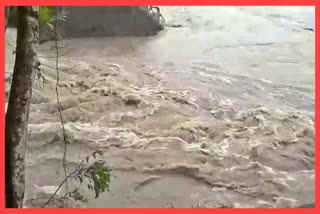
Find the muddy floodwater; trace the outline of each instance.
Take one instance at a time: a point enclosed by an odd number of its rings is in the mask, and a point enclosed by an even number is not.
[[[315,73],[315,37],[314,31],[315,9],[310,7],[159,7],[169,26],[155,37],[123,38],[84,38],[59,41],[59,46],[67,46],[61,49],[59,61],[60,77],[59,89],[63,119],[69,142],[67,156],[68,169],[73,170],[79,161],[96,149],[104,150],[103,158],[112,170],[111,186],[110,191],[95,199],[93,193],[83,188],[83,192],[88,198],[88,202],[80,204],[86,207],[168,207],[170,203],[175,207],[190,207],[198,205],[204,207],[292,207],[315,202],[314,163],[315,158],[314,135]],[[55,91],[56,77],[54,52],[49,50],[53,44],[49,42],[39,47],[42,74],[47,80],[44,84],[37,79],[34,87],[28,132],[27,177],[26,204],[33,207],[31,199],[44,199],[50,186],[58,186],[63,178],[62,159],[64,147]],[[14,44],[15,30],[9,29],[6,33],[6,73],[12,72],[14,57],[12,50]]]

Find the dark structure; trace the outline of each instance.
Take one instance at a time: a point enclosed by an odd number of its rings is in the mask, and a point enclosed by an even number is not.
[[[63,7],[63,12],[66,16],[66,21],[59,21],[58,33],[59,37],[66,38],[95,37],[112,37],[135,36],[153,36],[165,28],[165,22],[158,7],[144,7],[140,6],[136,7],[131,6],[69,6],[67,7]],[[40,33],[40,40],[44,41],[52,39],[53,33],[46,27],[42,26]]]

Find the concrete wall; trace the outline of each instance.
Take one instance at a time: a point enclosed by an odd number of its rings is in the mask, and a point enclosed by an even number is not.
[[[119,36],[149,36],[156,35],[164,26],[159,21],[158,17],[148,12],[147,7],[112,6],[74,6],[63,7],[67,14],[67,21],[61,24],[60,28],[64,38],[87,37]]]

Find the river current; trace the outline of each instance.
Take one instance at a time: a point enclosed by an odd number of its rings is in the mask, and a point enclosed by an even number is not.
[[[195,206],[208,207],[291,207],[314,202],[314,163],[315,47],[314,26],[315,12],[313,7],[205,7],[169,6],[160,8],[169,26],[155,37],[135,38],[130,37],[114,38],[84,38],[59,41],[62,55],[59,59],[60,78],[59,89],[62,112],[69,141],[67,157],[68,169],[73,170],[79,161],[96,149],[104,150],[103,158],[112,170],[111,191],[103,194],[97,199],[84,186],[82,190],[89,200],[80,206],[93,207],[189,207]],[[39,46],[41,70],[47,82],[35,81],[29,123],[28,145],[26,206],[38,206],[42,199],[49,194],[51,186],[58,186],[63,178],[62,157],[64,148],[55,92],[56,78],[54,52],[48,51],[53,44],[49,42]],[[7,32],[6,61],[6,72],[12,72],[14,57],[12,53],[15,31],[10,28]]]

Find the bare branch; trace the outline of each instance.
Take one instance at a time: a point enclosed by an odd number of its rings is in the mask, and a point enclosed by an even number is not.
[[[50,47],[50,49],[44,50],[37,50],[40,51],[44,52],[48,51],[52,51],[56,50],[55,46],[51,46],[53,47]],[[65,49],[69,47],[70,45],[71,44],[66,44],[66,45],[58,47],[59,50]]]
[[[58,68],[59,62],[59,49],[58,42],[59,41],[55,40],[56,56],[56,61],[55,66],[57,78],[56,85],[56,93],[58,105],[58,109],[62,127],[63,136],[64,146],[63,163],[64,174],[65,178],[65,183],[64,181],[66,188],[66,194],[68,191],[68,185],[66,164],[67,146],[67,137],[64,125],[61,109],[59,95],[58,87],[59,85],[59,66]],[[56,21],[55,23],[54,31],[55,35],[55,38],[57,38],[57,28],[58,26]],[[56,7],[56,15],[58,15],[58,7]],[[67,200],[65,200],[65,205],[67,208]]]
[[[84,163],[88,164],[90,156],[88,156],[83,160],[79,163],[81,148],[78,157],[78,164],[75,170],[68,175],[67,174],[66,164],[67,146],[67,137],[63,119],[62,114],[59,95],[59,83],[60,79],[59,74],[59,58],[63,55],[59,55],[59,51],[58,40],[55,40],[54,45],[56,53],[55,57],[55,66],[41,64],[56,70],[56,95],[58,104],[57,105],[62,128],[64,147],[64,152],[62,162],[64,173],[64,178],[58,187],[48,200],[41,206],[43,207],[47,206],[50,202],[56,199],[55,197],[60,189],[65,185],[65,195],[60,199],[64,199],[64,206],[68,207],[67,201],[67,197],[70,196],[77,200],[82,200],[83,196],[78,192],[77,188],[70,192],[68,190],[68,181],[73,177],[78,178],[81,184],[83,182],[83,178],[91,179],[89,181],[93,182],[93,186],[90,184],[88,184],[88,189],[94,190],[97,198],[100,193],[105,191],[105,190],[109,191],[110,176],[109,172],[112,171],[102,165],[104,165],[104,161],[97,161],[85,168]],[[93,152],[91,156],[96,158],[96,154],[102,155],[102,151],[97,150]],[[54,32],[55,34],[55,38],[57,38],[57,22],[55,22]],[[76,65],[70,68],[64,70],[70,70],[77,66]],[[56,7],[56,14],[58,14],[58,7]],[[37,66],[41,66],[40,62],[38,62]],[[52,56],[47,58],[53,58]],[[95,174],[97,170],[98,174]]]
[[[57,56],[57,55],[53,56],[41,56],[41,58],[56,58]],[[66,56],[68,53],[69,52],[66,52],[60,55],[58,55],[58,57]],[[55,42],[57,42],[56,40]],[[59,50],[58,48],[57,50]]]
[[[59,69],[59,71],[68,71],[73,69],[79,65],[73,65],[75,66],[65,69],[61,70],[63,69]],[[56,68],[57,67],[46,64],[41,63],[41,65],[42,65],[49,68],[56,69]]]
[[[67,181],[70,178],[78,172],[78,167],[77,169],[64,178],[64,179],[60,184],[56,190],[52,195],[42,206],[43,209],[45,207],[53,200],[57,193]],[[68,193],[67,191],[66,195]]]
[[[93,165],[89,165],[86,167],[85,168],[85,163],[88,164],[89,162],[90,157],[96,158],[95,155],[100,153],[99,151],[95,151],[90,155],[81,160],[81,161],[73,171],[66,176],[65,177],[61,182],[54,193],[50,196],[50,197],[42,206],[42,208],[46,207],[51,201],[58,199],[65,199],[66,202],[66,198],[73,192],[66,191],[65,195],[61,197],[57,198],[55,198],[58,192],[62,187],[68,180],[74,177],[78,177],[84,174],[89,173],[90,173],[90,168],[91,170],[93,166],[94,168],[94,163]],[[97,163],[96,161],[95,163]]]

